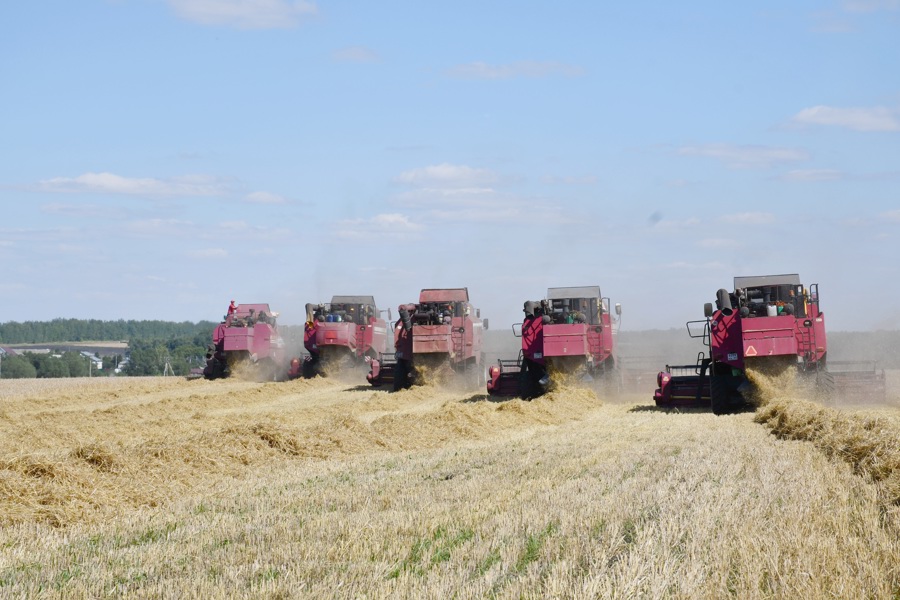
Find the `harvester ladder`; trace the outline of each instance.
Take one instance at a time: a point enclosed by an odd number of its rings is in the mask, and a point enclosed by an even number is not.
[[[465,340],[466,331],[464,325],[457,329],[451,330],[451,341],[454,345],[454,351],[457,356],[457,363],[461,362],[463,369],[467,369],[469,364],[464,360]]]
[[[603,352],[603,332],[601,328],[600,332],[595,335],[588,335],[588,350],[592,358],[592,363],[594,368],[598,368],[606,356]],[[596,328],[596,325],[589,325],[589,330]]]
[[[800,332],[800,341],[805,350],[804,353],[804,358],[806,362],[805,366],[808,368],[809,361],[816,357],[817,352],[815,330],[814,326],[807,327],[801,325]],[[815,367],[818,372],[819,369],[819,361],[815,360]]]

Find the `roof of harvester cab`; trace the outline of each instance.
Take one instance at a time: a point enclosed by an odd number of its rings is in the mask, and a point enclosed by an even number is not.
[[[581,287],[568,287],[548,288],[547,297],[548,300],[561,299],[586,298],[600,298],[601,294],[599,286],[585,286]]]

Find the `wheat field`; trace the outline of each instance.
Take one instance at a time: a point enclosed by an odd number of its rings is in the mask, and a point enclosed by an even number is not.
[[[393,394],[357,384],[320,379],[275,383],[138,378],[124,379],[0,381],[0,597],[159,598],[900,598],[900,501],[895,494],[900,423],[896,406],[845,410],[812,402],[776,385],[758,412],[719,417],[704,411],[660,412],[642,395],[622,397],[571,387],[534,400],[495,402],[478,393],[424,386]]]

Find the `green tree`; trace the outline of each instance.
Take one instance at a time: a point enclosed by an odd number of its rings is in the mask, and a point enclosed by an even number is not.
[[[143,376],[162,375],[163,373],[165,356],[168,354],[168,350],[164,344],[158,340],[133,340],[129,341],[129,361],[124,371],[127,376]]]
[[[67,362],[61,358],[49,355],[43,355],[39,361],[39,365],[37,369],[37,374],[38,378],[58,378],[69,377],[69,372]]]
[[[0,375],[4,379],[35,378],[37,375],[37,371],[33,364],[26,358],[22,356],[7,356],[2,359],[2,365],[0,365]]]
[[[62,358],[67,365],[68,371],[70,377],[83,377],[88,376],[88,372],[89,368],[87,362],[89,360],[78,352],[72,351],[63,353]]]

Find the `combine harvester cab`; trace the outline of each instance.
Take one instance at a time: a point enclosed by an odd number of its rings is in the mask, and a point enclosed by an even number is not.
[[[554,377],[576,376],[588,381],[598,378],[608,378],[616,369],[616,340],[621,314],[621,304],[615,304],[615,317],[611,316],[609,298],[602,297],[599,286],[549,288],[546,300],[524,302],[524,322],[513,326],[514,335],[521,338],[521,350],[517,360],[501,360],[488,372],[487,391],[492,396],[516,396],[524,398],[534,398],[546,392]]]
[[[207,362],[202,375],[207,379],[223,378],[232,375],[239,366],[247,369],[246,374],[251,375],[260,380],[274,380],[283,377],[285,356],[284,343],[278,332],[276,321],[277,314],[271,311],[268,304],[261,303],[239,305],[236,311],[226,316],[225,320],[214,329],[212,343],[208,346],[206,356]]]
[[[797,274],[734,278],[734,293],[721,289],[717,292],[715,307],[709,302],[704,307],[705,320],[687,322],[690,337],[702,337],[709,350],[709,358],[701,356],[695,366],[669,367],[658,375],[658,388],[654,395],[655,404],[665,407],[686,406],[711,407],[714,414],[724,414],[752,408],[752,386],[746,375],[747,368],[751,367],[775,374],[791,369],[811,375],[820,386],[840,392],[844,382],[866,386],[877,392],[879,381],[877,370],[864,370],[852,375],[826,369],[827,345],[824,313],[820,309],[820,298],[817,283],[804,288]],[[883,391],[883,377],[879,380]]]
[[[381,316],[373,296],[333,296],[329,304],[306,304],[307,318],[304,331],[304,346],[309,355],[304,360],[292,358],[288,378],[323,376],[336,374],[348,368],[354,368],[373,360],[382,360],[387,352],[388,336],[388,324]]]
[[[395,356],[391,358],[370,361],[371,369],[367,377],[373,385],[392,383],[394,391],[425,383],[422,379],[430,371],[434,372],[447,368],[458,374],[465,375],[480,387],[484,382],[483,333],[488,327],[488,319],[480,319],[480,311],[472,306],[469,300],[467,288],[452,288],[448,289],[422,289],[418,303],[399,305],[399,318],[394,327]]]

